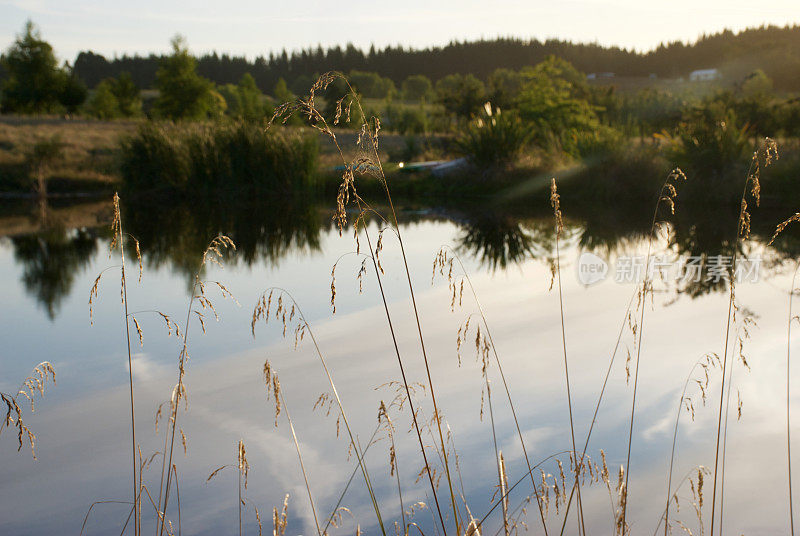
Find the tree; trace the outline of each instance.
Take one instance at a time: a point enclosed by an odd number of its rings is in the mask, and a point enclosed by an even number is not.
[[[569,63],[553,58],[549,58],[525,73],[526,81],[516,101],[520,117],[532,129],[534,142],[541,146],[564,150],[573,154],[578,149],[575,145],[576,134],[590,132],[597,129],[600,125],[595,109],[583,95],[585,95],[584,78]]]
[[[218,91],[223,97],[226,103],[226,111],[233,116],[237,116],[241,107],[241,101],[237,86],[229,83],[218,87]]]
[[[757,69],[745,77],[740,86],[740,91],[743,97],[757,99],[770,97],[773,91],[773,81],[761,69]]]
[[[459,74],[453,74],[445,77],[436,83],[437,98],[448,113],[453,114],[460,118],[469,119],[477,115],[486,101],[486,97],[484,84],[472,74],[463,75]]]
[[[85,84],[73,73],[63,73],[63,81],[59,97],[60,104],[66,109],[67,113],[71,115],[75,113],[80,106],[85,102],[88,95],[88,91]]]
[[[219,88],[219,92],[223,97],[227,107],[227,111],[231,116],[248,121],[258,121],[264,118],[267,113],[267,107],[264,103],[264,96],[256,85],[254,78],[249,73],[245,73],[242,77],[237,85],[227,84]]]
[[[239,81],[237,88],[241,105],[240,114],[241,118],[248,121],[257,121],[263,119],[265,112],[265,108],[263,104],[263,95],[257,86],[254,79],[250,73],[245,73]]]
[[[525,81],[525,76],[519,72],[504,68],[498,68],[489,76],[488,83],[488,97],[493,106],[497,108],[504,109],[511,108],[515,101],[519,95]]]
[[[134,117],[140,115],[142,105],[138,87],[134,84],[130,74],[124,72],[117,78],[107,78],[98,84],[88,105],[88,112],[95,117],[105,120],[120,117]]]
[[[129,72],[125,71],[120,74],[118,78],[110,80],[110,89],[117,102],[119,113],[122,117],[133,117],[141,115],[142,109],[142,104],[139,87],[135,84],[132,77]]]
[[[279,78],[273,90],[273,95],[278,103],[282,103],[289,102],[294,100],[294,96],[288,88],[286,82],[283,78]]]
[[[395,85],[390,79],[382,77],[374,72],[367,72],[355,70],[350,72],[349,80],[351,84],[357,92],[367,98],[376,98],[381,99],[391,97],[396,91]]]
[[[107,79],[100,82],[97,86],[92,97],[89,102],[87,108],[88,113],[96,118],[106,120],[114,118],[120,115],[119,103],[113,92],[112,87],[111,79]]]
[[[154,111],[156,116],[169,119],[200,119],[205,118],[214,112],[218,100],[212,93],[213,87],[211,82],[196,73],[196,60],[189,54],[185,39],[177,34],[171,41],[173,51],[172,55],[162,59],[161,65],[156,74],[156,87],[159,91],[159,95],[154,104]]]
[[[403,98],[407,100],[418,101],[429,98],[433,93],[433,87],[430,79],[423,75],[413,75],[408,77],[402,82],[401,89]]]
[[[103,80],[112,75],[112,65],[104,56],[88,51],[81,51],[78,55],[74,63],[73,71],[89,88],[94,88]],[[114,60],[115,63],[119,60]]]
[[[29,20],[22,35],[18,35],[14,43],[6,52],[2,59],[2,63],[8,75],[2,86],[2,110],[7,111],[25,113],[46,113],[55,111],[60,104],[59,100],[66,81],[64,72],[60,70],[51,45],[42,39],[37,27]]]
[[[307,95],[311,87],[317,78],[318,76],[300,75],[290,84],[290,89],[294,94],[299,95]]]

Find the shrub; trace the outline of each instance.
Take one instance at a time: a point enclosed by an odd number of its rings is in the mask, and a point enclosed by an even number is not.
[[[192,195],[207,193],[234,195],[251,193],[284,195],[313,188],[317,160],[318,144],[317,138],[293,134],[277,130],[265,131],[257,125],[239,122],[230,124],[213,124],[201,127],[181,128],[174,125],[144,125],[136,135],[122,143],[122,172],[127,187],[139,189],[168,189]]]
[[[498,109],[494,111],[487,104],[484,116],[468,124],[456,140],[456,151],[467,157],[473,165],[482,170],[499,169],[506,168],[512,165],[530,139],[530,133],[514,114],[503,113]]]
[[[671,143],[666,154],[679,165],[684,171],[697,173],[706,176],[721,176],[730,171],[737,170],[746,162],[750,153],[749,126],[740,124],[734,111],[726,108],[721,102],[714,102],[690,111],[684,118],[676,135],[668,139]]]
[[[424,109],[420,107],[412,107],[388,103],[385,109],[388,129],[403,135],[414,134],[424,134],[428,130],[428,117]]]
[[[403,80],[401,87],[402,97],[407,100],[418,101],[429,99],[433,94],[433,86],[429,78],[423,75],[412,75]]]
[[[169,119],[202,119],[214,114],[215,97],[212,93],[213,85],[210,81],[198,75],[196,71],[196,59],[190,55],[184,38],[177,36],[172,40],[173,54],[163,59],[156,75],[156,87],[159,91],[159,95],[154,104],[154,112],[159,117]]]
[[[119,108],[119,103],[113,92],[110,80],[103,80],[96,88],[87,106],[87,111],[90,115],[99,119],[108,120],[122,115]]]
[[[188,153],[182,141],[174,135],[176,129],[148,122],[143,124],[135,135],[122,141],[121,148],[122,157],[121,170],[126,187],[138,189],[183,189],[187,183],[190,169]]]
[[[615,128],[605,125],[600,125],[592,130],[580,130],[573,133],[571,141],[573,146],[570,148],[570,152],[584,158],[602,157],[611,154],[620,149],[626,143],[623,134]]]

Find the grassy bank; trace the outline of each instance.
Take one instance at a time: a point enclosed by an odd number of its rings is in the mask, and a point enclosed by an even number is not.
[[[7,117],[0,118],[0,196],[35,195],[37,173],[43,173],[49,196],[108,192],[126,188],[129,194],[147,195],[166,190],[232,194],[253,189],[283,193],[300,190],[313,200],[334,197],[341,181],[341,160],[331,139],[307,127],[275,127],[267,133],[255,125],[242,130],[235,122],[163,124],[138,121],[92,121],[51,118],[30,119]],[[468,204],[475,200],[498,206],[510,206],[547,200],[550,177],[559,178],[562,196],[572,204],[616,206],[651,200],[662,176],[677,165],[690,177],[683,203],[732,203],[740,194],[737,178],[746,172],[752,141],[735,137],[714,138],[709,132],[703,151],[680,150],[682,140],[628,139],[611,148],[605,146],[582,159],[526,148],[512,164],[493,169],[465,168],[445,176],[437,176],[426,170],[410,172],[398,163],[459,157],[456,139],[448,136],[404,136],[382,133],[378,152],[395,195],[446,203]],[[798,195],[799,152],[798,140],[779,140],[783,156],[763,179],[766,205],[780,206]],[[31,158],[36,144],[58,144],[58,155],[38,169]],[[379,180],[368,174],[358,178],[360,194],[367,196],[381,195],[383,188]],[[335,130],[339,145],[354,148],[358,134],[349,129]]]
[[[31,157],[36,144],[54,142],[60,146],[59,156],[50,163],[44,171],[49,193],[87,192],[112,189],[119,176],[117,160],[120,137],[133,133],[138,123],[118,121],[66,120],[55,118],[31,119],[5,116],[0,119],[0,193],[30,193],[32,188],[33,176]]]
[[[0,116],[0,194],[13,195],[32,195],[35,180],[31,157],[37,143],[57,143],[60,147],[59,155],[43,170],[50,194],[71,194],[114,190],[121,187],[123,180],[123,141],[135,135],[140,127],[147,123],[143,120],[120,120],[108,121],[81,119],[65,119],[61,117],[38,117]],[[431,158],[442,157],[441,141],[426,143],[419,137],[409,137],[393,134],[382,136],[381,156],[390,161]],[[319,150],[315,156],[320,171],[337,165],[335,146],[325,137],[319,137]],[[213,122],[184,123],[172,132],[195,132],[212,130]],[[317,132],[305,127],[284,127],[276,129],[302,136]],[[357,136],[352,130],[342,129],[339,134],[344,145],[353,145]]]

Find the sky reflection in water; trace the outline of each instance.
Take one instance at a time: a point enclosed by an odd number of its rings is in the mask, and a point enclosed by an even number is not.
[[[314,207],[295,207],[282,214],[243,209],[245,216],[177,207],[163,218],[131,209],[125,227],[143,243],[144,275],[141,284],[129,286],[131,311],[161,310],[179,320],[185,316],[192,270],[209,238],[221,230],[233,235],[240,249],[222,268],[208,267],[204,278],[223,281],[242,305],[216,298],[220,322],[208,322],[206,335],[192,324],[187,378],[189,409],[178,418],[188,440],[188,454],[178,456],[183,531],[187,534],[234,533],[236,526],[236,475],[230,469],[206,484],[207,475],[220,464],[235,463],[237,440],[244,439],[251,468],[247,499],[267,518],[289,492],[290,535],[315,532],[288,426],[282,414],[274,428],[274,403],[266,400],[261,370],[266,357],[277,370],[299,437],[320,516],[331,511],[354,467],[344,436],[337,438],[335,417],[311,409],[320,394],[330,390],[311,346],[305,340],[295,352],[290,329],[284,341],[279,325],[257,325],[255,339],[250,332],[251,310],[262,290],[274,285],[289,289],[301,305],[329,362],[353,427],[364,445],[375,430],[379,402],[392,400],[399,372],[376,283],[369,266],[360,295],[356,277],[362,261],[349,254],[337,266],[337,313],[330,316],[331,263],[355,248],[351,233],[340,238],[326,212]],[[37,437],[37,461],[17,450],[10,434],[2,434],[0,455],[0,534],[78,533],[87,509],[94,500],[130,498],[130,450],[124,329],[118,297],[118,271],[110,270],[102,281],[93,326],[89,326],[87,297],[96,274],[118,261],[108,258],[105,228],[72,229],[68,226],[33,235],[16,235],[0,241],[0,276],[4,280],[0,326],[3,341],[1,391],[12,391],[39,361],[50,360],[58,371],[58,382],[27,420]],[[458,328],[475,307],[466,293],[461,307],[450,313],[451,296],[444,278],[430,286],[431,262],[442,244],[450,244],[461,254],[484,307],[510,385],[532,462],[570,447],[557,295],[549,291],[552,224],[545,215],[407,210],[403,231],[439,402],[455,437],[466,495],[474,515],[485,513],[497,481],[488,418],[480,421],[482,380],[471,342],[465,343],[459,368],[455,344]],[[736,362],[727,455],[725,527],[750,535],[783,531],[787,521],[783,395],[786,310],[793,242],[786,241],[780,254],[753,247],[765,259],[761,282],[737,288],[739,302],[755,313],[759,325],[745,349],[751,373]],[[706,352],[722,352],[727,301],[723,286],[710,284],[657,293],[645,320],[629,515],[635,534],[652,532],[663,510],[672,431],[680,389],[694,362]],[[590,249],[608,260],[647,251],[640,233],[621,236],[602,220],[568,221],[569,243],[561,248],[566,329],[578,443],[582,444],[633,286],[608,279],[588,288],[577,282],[576,265],[580,252]],[[168,398],[177,376],[178,340],[167,337],[161,319],[151,313],[139,312],[145,346],[133,348],[139,437],[145,455],[163,448],[163,437],[152,430],[156,407]],[[625,382],[626,347],[634,350],[629,333],[622,342],[588,453],[598,460],[603,447],[613,474],[624,460],[631,389]],[[385,234],[383,259],[387,295],[401,351],[414,382],[424,380],[424,371],[397,242]],[[716,395],[712,386],[708,408],[701,405],[699,391],[690,386],[697,413],[695,421],[683,414],[675,475],[679,479],[696,464],[713,465]],[[424,480],[414,483],[421,466],[407,411],[393,415],[398,427],[398,458],[406,508],[420,500],[432,505]],[[490,368],[499,441],[512,482],[523,476],[525,464],[493,364]],[[395,483],[388,475],[388,442],[384,439],[370,448],[367,459],[385,520],[400,520]],[[684,254],[725,248],[726,231],[676,223],[673,247]],[[596,484],[583,493],[587,525],[610,531],[613,521],[606,487]],[[343,502],[368,534],[378,532],[362,481],[357,477]],[[97,505],[87,525],[87,534],[106,534],[122,527],[128,506]],[[689,487],[682,488],[679,518],[693,527]],[[152,493],[157,494],[159,463],[144,475]],[[432,534],[431,515],[423,509],[413,519]],[[529,506],[526,522],[539,534],[536,506]],[[246,533],[257,532],[253,509],[246,509]],[[512,508],[526,498],[527,486],[511,494]],[[734,419],[737,391],[743,402],[742,419]],[[353,532],[352,521],[345,517],[340,533]],[[548,526],[561,526],[552,506]],[[486,527],[500,528],[497,510]],[[143,530],[156,522],[147,511]],[[420,401],[430,416],[428,396]],[[544,471],[558,473],[551,462]]]

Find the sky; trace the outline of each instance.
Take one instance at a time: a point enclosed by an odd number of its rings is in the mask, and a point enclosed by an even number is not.
[[[514,36],[522,38],[559,38],[648,51],[663,42],[696,40],[700,35],[728,29],[737,30],[764,24],[782,25],[800,23],[799,0],[772,0],[766,3],[749,0],[526,0],[406,0],[389,2],[356,0],[337,2],[318,0],[234,0],[222,1],[126,0],[0,0],[0,48],[7,49],[29,18],[39,26],[43,37],[53,45],[59,58],[72,61],[80,50],[92,50],[106,56],[168,52],[170,38],[177,33],[187,36],[190,49],[197,54],[214,51],[253,58],[275,51],[351,43],[365,49],[400,44],[417,48],[446,44],[451,41]]]

